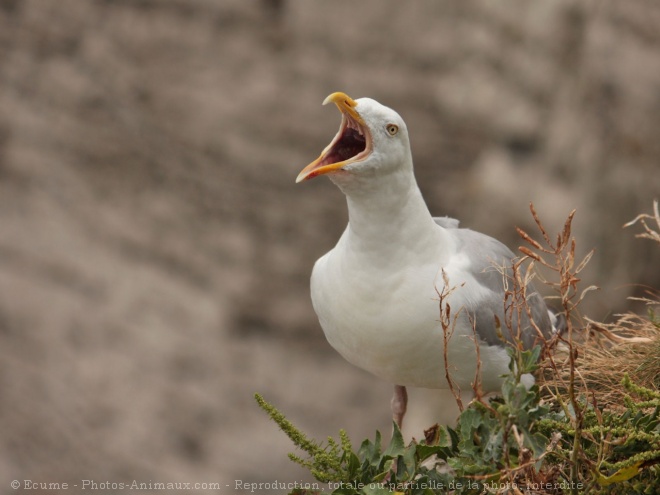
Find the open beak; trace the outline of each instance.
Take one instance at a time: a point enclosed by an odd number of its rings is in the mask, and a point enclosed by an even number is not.
[[[364,160],[371,152],[372,148],[371,135],[363,119],[355,109],[357,102],[342,92],[335,92],[324,100],[323,105],[330,103],[335,103],[342,114],[342,121],[338,132],[330,144],[326,147],[318,158],[304,168],[297,177],[296,183],[339,170],[349,164]]]

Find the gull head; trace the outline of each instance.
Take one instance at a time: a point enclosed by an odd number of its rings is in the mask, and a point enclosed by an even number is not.
[[[328,175],[332,178],[346,177],[346,181],[355,176],[367,177],[387,174],[403,167],[412,167],[412,162],[407,128],[403,120],[396,112],[372,99],[368,98],[353,99],[340,91],[329,95],[322,104],[334,103],[341,113],[342,118],[339,130],[331,142],[323,151],[319,157],[303,169],[298,176],[296,182],[301,182],[322,175]]]

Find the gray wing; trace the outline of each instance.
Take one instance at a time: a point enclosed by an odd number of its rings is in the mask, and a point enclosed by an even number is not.
[[[472,275],[478,283],[489,289],[489,295],[476,302],[472,308],[465,308],[475,317],[477,335],[489,345],[502,345],[501,337],[498,336],[495,323],[495,314],[500,319],[501,331],[506,341],[511,342],[517,339],[519,333],[525,349],[532,347],[539,338],[538,333],[531,324],[528,315],[523,311],[518,323],[517,311],[513,311],[514,315],[512,329],[506,327],[504,304],[505,282],[500,267],[505,267],[507,276],[511,277],[511,263],[516,257],[510,249],[492,237],[467,229],[455,229],[448,230],[457,242],[458,251],[467,256],[470,262]],[[527,298],[531,316],[546,339],[552,334],[552,326],[545,301],[530,283],[527,288]]]

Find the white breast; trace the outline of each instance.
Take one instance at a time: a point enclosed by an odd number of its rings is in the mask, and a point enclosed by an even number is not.
[[[335,249],[318,260],[313,270],[311,288],[313,305],[327,339],[332,346],[349,362],[395,384],[429,388],[447,388],[443,356],[443,331],[439,321],[440,311],[438,292],[442,283],[440,263],[406,263],[384,266],[374,263],[353,264],[343,256],[341,242]],[[476,360],[475,345],[467,318],[460,317],[449,347],[449,360],[452,376],[462,389],[467,390],[474,379]],[[507,371],[508,358],[502,349],[482,347],[482,360],[489,366],[494,363],[497,377]],[[449,301],[455,311],[462,306],[463,297],[471,294],[466,289],[453,294]],[[458,283],[462,282],[460,264],[453,264],[452,275]]]

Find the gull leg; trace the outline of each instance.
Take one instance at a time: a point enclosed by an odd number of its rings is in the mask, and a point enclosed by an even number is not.
[[[406,387],[399,385],[395,385],[394,390],[394,394],[391,401],[391,407],[393,418],[400,430],[402,427],[402,423],[407,409],[407,405],[408,399]]]

